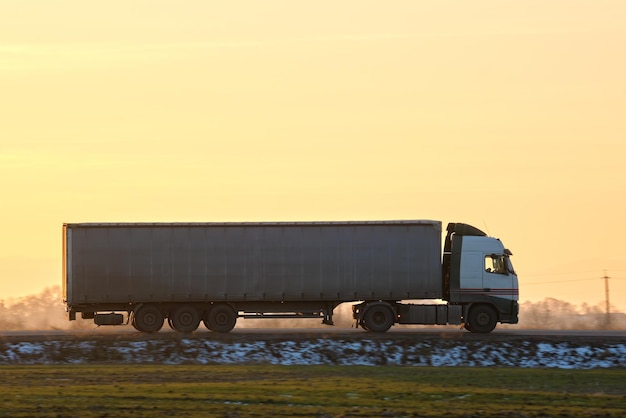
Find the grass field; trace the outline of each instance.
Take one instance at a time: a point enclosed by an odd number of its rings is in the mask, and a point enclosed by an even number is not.
[[[626,410],[626,370],[582,370],[487,368],[360,367],[354,366],[296,366],[102,365],[86,366],[0,366],[0,416],[15,417],[47,416],[54,417],[105,417],[222,416],[227,417],[262,416],[342,417],[353,416],[588,416],[623,416]]]

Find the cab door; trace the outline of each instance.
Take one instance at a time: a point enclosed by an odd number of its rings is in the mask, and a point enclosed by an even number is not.
[[[510,271],[508,259],[504,254],[484,254],[483,288],[487,295],[506,299],[517,300],[517,287],[514,281],[515,275]]]

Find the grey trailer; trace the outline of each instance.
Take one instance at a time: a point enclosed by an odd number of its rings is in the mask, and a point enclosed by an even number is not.
[[[342,302],[372,300],[431,299],[441,297],[441,223],[434,221],[390,221],[386,222],[204,223],[64,224],[64,293],[71,317],[76,312],[124,311],[137,313],[137,308],[156,305],[164,316],[173,319],[176,310],[187,305],[198,311],[197,317],[204,318],[215,306],[227,306],[239,315],[323,316],[327,322],[332,322],[332,310]]]
[[[416,318],[430,318],[419,308],[401,304],[402,300],[423,299],[441,299],[450,294],[442,269],[442,228],[439,221],[411,220],[407,221],[231,223],[68,223],[63,225],[63,292],[69,319],[74,321],[77,313],[99,325],[118,325],[129,321],[138,331],[156,332],[167,322],[173,329],[183,332],[193,332],[202,320],[211,331],[230,332],[238,318],[320,318],[324,324],[333,325],[333,310],[343,302],[361,302],[354,308],[356,323],[369,331],[384,332],[395,323],[409,323]],[[462,313],[460,307],[454,313],[460,323]]]

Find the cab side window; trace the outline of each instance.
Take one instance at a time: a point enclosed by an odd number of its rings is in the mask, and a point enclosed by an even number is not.
[[[500,274],[507,274],[506,264],[505,257],[501,255],[492,254],[485,256],[485,271],[489,273]]]

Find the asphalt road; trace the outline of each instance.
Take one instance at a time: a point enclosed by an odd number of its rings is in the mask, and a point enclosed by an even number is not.
[[[304,337],[343,337],[358,338],[385,337],[389,339],[412,337],[422,338],[439,336],[445,338],[471,338],[498,339],[528,337],[538,338],[545,337],[556,337],[565,338],[569,337],[584,338],[606,338],[626,341],[626,330],[541,330],[510,328],[497,328],[490,334],[473,334],[455,327],[413,327],[397,326],[383,334],[368,333],[361,329],[338,327],[310,328],[306,327],[274,328],[242,327],[238,325],[235,329],[228,334],[217,334],[209,332],[201,326],[192,336],[224,336],[229,335],[235,338],[239,337],[268,336],[287,338],[291,336]],[[104,327],[82,330],[0,330],[0,337],[17,337],[21,336],[36,337],[72,337],[87,338],[91,336],[126,336],[135,335],[152,336],[156,338],[170,336],[179,334],[165,327],[157,334],[142,334],[127,325],[119,327]]]

